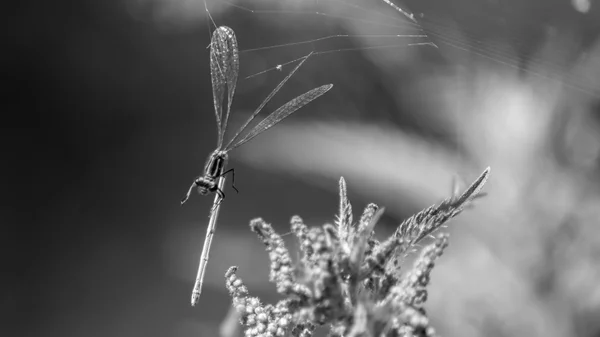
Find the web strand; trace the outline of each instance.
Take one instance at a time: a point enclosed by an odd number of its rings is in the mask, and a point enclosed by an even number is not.
[[[205,0],[203,0],[204,5],[204,9],[207,17],[207,21],[206,19],[208,29],[209,37],[209,41],[212,37],[212,32],[214,31],[212,30],[217,28],[217,26],[213,18],[208,9],[207,1]],[[211,24],[212,22],[212,26],[211,28]]]

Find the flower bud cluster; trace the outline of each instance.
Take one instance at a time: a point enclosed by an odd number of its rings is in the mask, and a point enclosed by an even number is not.
[[[274,231],[272,226],[261,219],[252,220],[250,227],[265,244],[271,262],[270,281],[275,283],[278,292],[286,297],[273,306],[261,304],[258,298],[250,297],[248,290],[236,273],[238,267],[231,267],[226,274],[226,285],[233,299],[233,306],[240,314],[246,337],[280,337],[290,334],[295,337],[310,337],[317,326],[329,326],[331,336],[349,337],[366,336],[404,337],[415,336],[430,337],[436,334],[423,307],[427,298],[427,289],[435,263],[448,245],[448,234],[437,235],[432,243],[426,245],[411,269],[400,274],[400,263],[409,250],[418,247],[417,243],[430,236],[448,220],[461,212],[469,202],[477,197],[489,173],[489,168],[462,194],[457,194],[437,206],[432,206],[403,222],[393,235],[380,243],[374,237],[374,228],[384,210],[369,203],[357,224],[352,223],[352,207],[346,196],[346,184],[342,177],[340,181],[340,206],[336,224],[309,228],[298,215],[292,218],[291,227],[298,240],[302,258],[294,264],[281,236]]]

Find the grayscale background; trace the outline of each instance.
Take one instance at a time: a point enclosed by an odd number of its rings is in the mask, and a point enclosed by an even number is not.
[[[348,0],[355,8],[327,0],[230,0],[235,5],[262,9],[319,11],[329,16],[251,13],[213,0],[207,2],[216,24],[234,28],[241,50],[344,34],[354,37],[241,53],[241,74],[231,116],[232,129],[238,126],[292,68],[292,64],[243,81],[244,77],[308,54],[312,50],[353,48],[357,50],[312,56],[266,108],[264,115],[290,99],[316,86],[333,83],[335,88],[272,129],[231,153],[230,167],[236,167],[238,195],[228,185],[214,241],[200,306],[191,309],[189,300],[213,197],[194,195],[183,208],[178,203],[216,145],[216,126],[212,103],[208,56],[209,32],[202,0],[84,0],[76,1],[16,1],[4,10],[5,51],[0,57],[4,81],[2,136],[2,283],[0,301],[2,336],[215,336],[230,304],[223,276],[228,267],[235,264],[252,293],[266,301],[277,302],[274,286],[268,282],[268,256],[248,228],[249,220],[261,216],[281,233],[287,233],[291,216],[300,215],[310,226],[333,222],[338,203],[337,186],[340,175],[345,177],[356,218],[369,201],[386,207],[386,215],[376,229],[378,237],[388,236],[404,218],[449,196],[452,177],[458,175],[465,186],[491,165],[491,178],[484,190],[490,195],[450,223],[450,247],[434,269],[427,308],[439,333],[445,336],[600,336],[600,2],[596,0],[407,0],[395,3],[416,15],[439,48],[412,45],[416,38],[375,38],[377,34],[415,34],[400,14],[378,0]],[[285,236],[291,248],[293,236]]]

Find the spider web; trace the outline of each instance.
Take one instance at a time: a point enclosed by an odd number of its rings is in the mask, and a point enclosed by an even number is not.
[[[443,58],[453,54],[479,62],[485,62],[536,78],[540,81],[558,83],[590,98],[600,98],[600,85],[596,79],[600,74],[583,70],[573,75],[572,64],[585,62],[593,64],[598,52],[591,45],[600,35],[600,25],[593,7],[581,8],[575,0],[571,9],[567,3],[560,7],[557,1],[498,1],[453,0],[449,1],[431,0],[123,0],[129,13],[137,18],[146,16],[161,28],[189,29],[209,21],[212,31],[215,25],[229,25],[240,35],[248,23],[266,21],[279,31],[264,32],[270,37],[283,35],[284,30],[289,34],[278,43],[265,44],[260,37],[240,37],[241,56],[259,55],[268,62],[260,69],[249,69],[248,62],[244,62],[240,79],[256,77],[269,72],[285,69],[287,65],[298,61],[312,51],[313,58],[342,57],[351,53],[358,54],[362,53],[384,57],[405,56],[415,50],[431,49]],[[551,47],[557,50],[545,50],[539,55],[544,43],[557,36],[578,41]],[[578,12],[588,14],[576,16]]]
[[[240,78],[248,79],[274,71],[280,71],[292,64],[298,62],[309,53],[313,53],[311,58],[332,56],[336,57],[341,53],[359,53],[367,51],[389,51],[393,54],[395,50],[418,47],[438,47],[428,37],[410,14],[397,7],[399,13],[386,13],[387,9],[392,8],[385,0],[373,0],[379,6],[364,7],[365,3],[359,0],[292,0],[277,2],[270,1],[206,0],[206,11],[209,18],[209,25],[218,26],[211,14],[211,6],[226,8],[227,14],[262,21],[295,32],[293,37],[287,37],[280,43],[263,45],[259,42],[251,47],[242,47],[248,44],[241,40],[240,55],[258,53],[269,62],[263,69],[249,72]]]
[[[524,27],[521,21],[519,27],[511,27],[510,16],[515,13],[499,13],[487,8],[477,8],[467,9],[455,14],[453,19],[460,21],[460,17],[479,17],[469,26],[463,25],[459,28],[449,20],[441,19],[439,13],[413,12],[401,3],[390,0],[286,0],[282,1],[264,0],[204,0],[203,5],[211,26],[234,23],[226,19],[232,15],[238,20],[258,20],[295,33],[292,37],[288,36],[281,43],[262,45],[259,37],[250,42],[240,39],[240,55],[260,54],[267,63],[260,69],[252,69],[241,75],[240,79],[249,79],[271,72],[283,70],[312,52],[312,58],[331,57],[341,57],[342,53],[375,53],[401,59],[408,53],[415,53],[415,49],[429,48],[442,55],[446,53],[465,53],[482,61],[488,61],[500,67],[504,67],[542,80],[559,82],[566,87],[596,98],[600,97],[600,88],[593,87],[595,82],[569,75],[569,64],[538,56],[539,38],[552,33],[546,25],[531,23]],[[451,11],[452,4],[436,4],[440,12]],[[301,36],[301,32],[309,31],[313,35]],[[215,21],[213,11],[221,14]],[[507,32],[499,36],[497,32]]]

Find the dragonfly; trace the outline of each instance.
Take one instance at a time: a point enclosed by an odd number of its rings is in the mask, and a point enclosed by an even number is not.
[[[194,179],[186,195],[181,201],[182,206],[189,198],[195,187],[200,195],[206,195],[216,193],[215,200],[210,217],[195,284],[192,294],[192,307],[198,302],[201,290],[210,247],[214,233],[219,207],[226,195],[223,191],[225,176],[230,173],[232,177],[232,187],[238,192],[235,186],[235,170],[232,168],[225,170],[228,160],[228,155],[230,151],[246,143],[275,125],[302,107],[329,91],[333,85],[329,84],[315,88],[289,101],[267,116],[243,136],[244,132],[252,121],[262,110],[266,105],[309,57],[312,53],[304,57],[299,63],[271,92],[236,133],[227,144],[224,144],[224,136],[227,126],[239,71],[239,55],[237,42],[235,34],[231,28],[224,26],[219,26],[213,33],[210,46],[210,66],[213,95],[213,101],[217,124],[218,134],[217,148],[210,155],[205,164],[203,174]],[[227,104],[223,105],[226,98]]]

